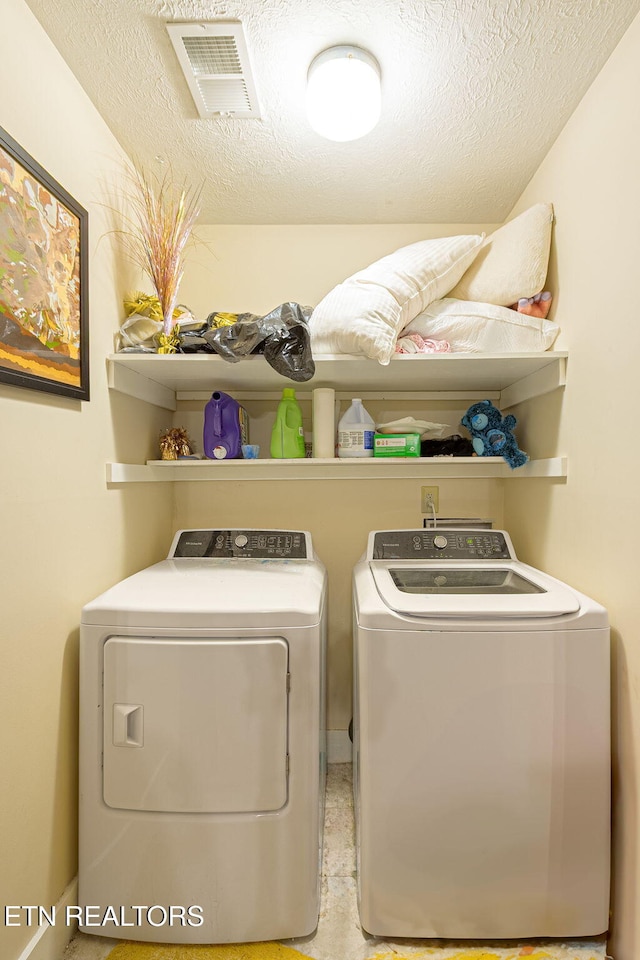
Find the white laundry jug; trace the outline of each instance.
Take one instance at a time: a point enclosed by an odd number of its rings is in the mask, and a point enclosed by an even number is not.
[[[365,409],[360,398],[354,398],[350,406],[340,420],[338,427],[338,458],[357,457],[372,457],[374,453],[374,444],[375,422]]]

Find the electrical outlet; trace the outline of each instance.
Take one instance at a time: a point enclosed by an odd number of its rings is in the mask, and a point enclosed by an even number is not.
[[[433,508],[437,514],[439,507],[439,486],[421,486],[421,512],[424,514],[431,514]]]

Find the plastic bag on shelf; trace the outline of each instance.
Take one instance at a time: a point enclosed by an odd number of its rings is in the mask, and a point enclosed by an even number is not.
[[[229,362],[237,362],[244,357],[256,353],[263,354],[268,363],[280,374],[299,383],[310,380],[316,371],[312,355],[308,322],[312,309],[289,301],[280,305],[263,317],[248,313],[235,315],[215,313],[210,314],[201,329],[188,331],[180,335],[180,351],[185,353],[198,352],[215,352]],[[237,316],[235,322],[229,323],[228,317]],[[221,324],[219,318],[226,318]]]

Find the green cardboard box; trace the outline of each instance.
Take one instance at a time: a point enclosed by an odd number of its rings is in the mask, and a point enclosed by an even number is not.
[[[421,437],[419,433],[405,434],[385,434],[375,433],[374,438],[374,457],[420,457],[420,443]]]

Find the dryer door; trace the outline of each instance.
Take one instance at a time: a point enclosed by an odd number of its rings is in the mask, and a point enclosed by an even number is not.
[[[202,640],[112,637],[104,644],[104,725],[103,796],[107,806],[136,810],[176,812],[260,812],[280,809],[287,801],[288,644],[284,638]]]

